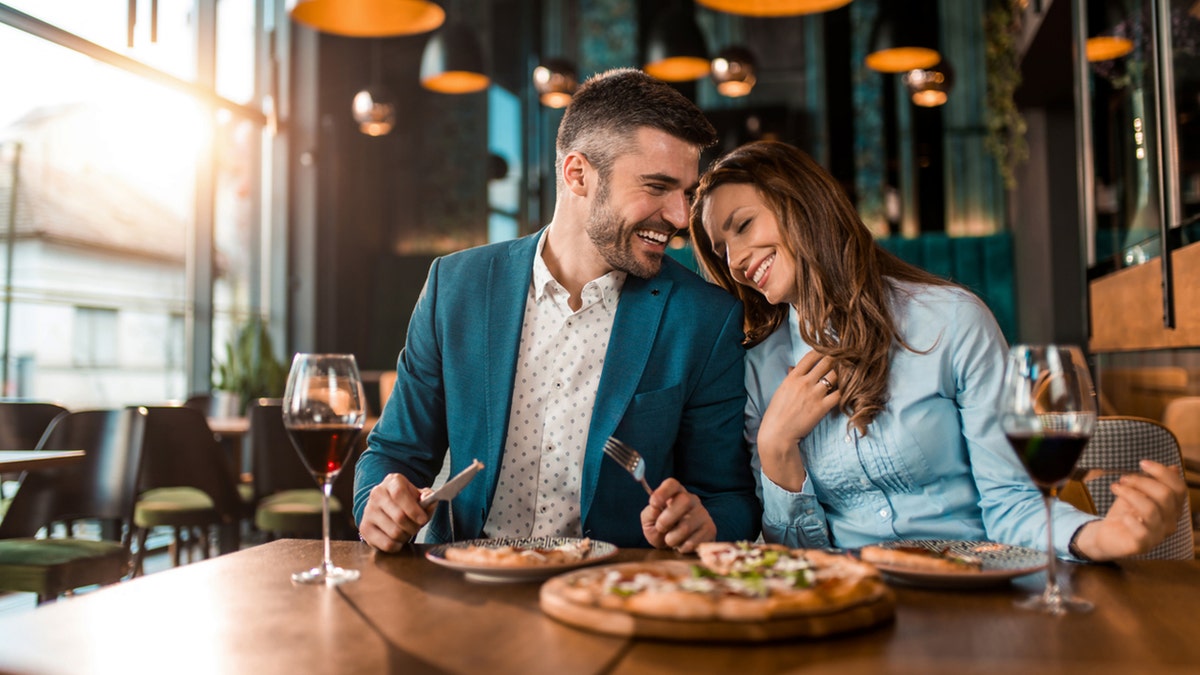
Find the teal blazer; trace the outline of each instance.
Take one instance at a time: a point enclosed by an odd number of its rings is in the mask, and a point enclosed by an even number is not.
[[[588,435],[582,479],[581,514],[585,536],[627,547],[647,547],[638,516],[648,501],[642,486],[602,452],[605,440],[612,434],[641,451],[647,462],[646,478],[652,488],[671,475],[701,499],[716,523],[720,540],[755,539],[759,531],[761,511],[742,430],[745,401],[741,303],[667,256],[658,276],[646,280],[629,275],[622,290]],[[452,503],[439,505],[429,528],[431,542],[480,538],[499,478],[525,306],[539,234],[462,251],[434,260],[410,321],[405,344],[398,357],[396,384],[356,466],[354,516],[359,523],[371,489],[391,473],[402,473],[416,486],[430,486],[449,450],[453,474],[478,459],[486,466]]]

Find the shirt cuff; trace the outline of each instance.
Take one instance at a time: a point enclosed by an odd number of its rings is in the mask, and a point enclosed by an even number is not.
[[[830,547],[830,543],[824,511],[813,492],[810,481],[806,478],[800,492],[792,492],[777,485],[764,473],[760,473],[761,477],[763,504],[763,525],[764,535],[779,533],[771,537],[786,545],[810,547]]]

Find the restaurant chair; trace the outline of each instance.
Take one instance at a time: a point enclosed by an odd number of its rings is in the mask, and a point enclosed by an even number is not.
[[[235,552],[240,546],[240,523],[245,510],[237,488],[238,478],[230,460],[210,429],[204,414],[194,409],[178,406],[146,407],[145,453],[139,484],[139,497],[133,514],[138,544],[135,554],[135,576],[141,574],[148,536],[151,530],[162,527],[171,527],[173,538],[169,548],[173,566],[180,566],[183,550],[198,547],[202,558],[208,558],[210,546],[210,529],[216,530],[219,553]]]
[[[1147,459],[1175,467],[1182,473],[1182,458],[1178,441],[1171,431],[1158,422],[1142,417],[1100,417],[1092,436],[1076,466],[1081,470],[1099,469],[1117,472],[1139,472],[1139,460]],[[1190,505],[1185,501],[1176,531],[1151,551],[1137,557],[1143,559],[1190,560],[1195,558],[1194,539]],[[1117,473],[1087,480],[1085,484],[1095,505],[1097,515],[1104,516],[1116,499],[1108,487],[1120,477]]]
[[[321,492],[313,476],[304,465],[284,426],[281,399],[253,399],[247,409],[249,420],[255,502],[255,528],[270,538],[285,536],[319,538],[322,534]],[[350,502],[333,495],[330,502],[331,537],[344,539],[353,528],[349,513],[343,507]],[[346,483],[352,489],[354,465],[349,460],[335,482],[335,492]]]
[[[389,371],[383,371],[380,376],[379,383],[379,391],[380,409],[379,414],[381,415],[394,389],[398,375],[394,369]]]
[[[56,418],[39,443],[38,449],[83,449],[86,455],[71,465],[26,471],[9,510],[0,524],[0,590],[36,593],[39,605],[82,587],[115,583],[132,571],[131,528],[137,481],[143,449],[145,410],[137,408],[110,410],[89,410],[66,413]],[[82,520],[98,522],[100,539],[78,536],[77,525]],[[45,536],[37,537],[44,527]]]
[[[30,450],[35,448],[52,421],[61,414],[66,413],[67,409],[60,405],[48,402],[10,399],[0,401],[0,450]],[[0,498],[5,504],[0,509],[6,508],[10,495],[5,494],[5,487],[8,483],[18,481],[20,474],[0,474]]]
[[[1193,530],[1200,530],[1200,454],[1200,396],[1182,396],[1173,399],[1167,403],[1163,416],[1163,424],[1174,433],[1180,444],[1184,455],[1184,469],[1193,516]]]

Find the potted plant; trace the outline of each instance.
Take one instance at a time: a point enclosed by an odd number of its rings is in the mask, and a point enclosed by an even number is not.
[[[250,400],[261,397],[279,398],[283,395],[288,372],[287,365],[275,357],[271,338],[263,321],[256,316],[240,328],[225,346],[224,361],[215,364],[213,382],[214,393],[225,393],[230,400],[227,407],[219,405],[215,408],[230,415],[243,415]]]

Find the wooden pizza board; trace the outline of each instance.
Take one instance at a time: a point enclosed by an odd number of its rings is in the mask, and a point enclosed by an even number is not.
[[[569,600],[563,591],[578,574],[595,574],[597,570],[632,565],[645,568],[646,563],[621,563],[590,568],[560,575],[545,582],[540,589],[540,606],[547,615],[574,627],[611,635],[686,641],[760,642],[792,638],[816,638],[868,627],[890,620],[894,615],[895,601],[893,592],[882,581],[878,584],[879,592],[860,603],[830,612],[761,621],[733,621],[717,620],[691,621],[639,616],[616,610],[578,604]],[[678,561],[661,561],[663,565],[688,565]]]

